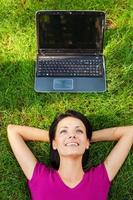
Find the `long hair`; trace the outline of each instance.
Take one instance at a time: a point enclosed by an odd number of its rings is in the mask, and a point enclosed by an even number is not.
[[[65,113],[61,114],[57,117],[54,120],[51,125],[49,129],[50,146],[50,162],[52,167],[57,170],[59,169],[60,159],[58,151],[53,149],[52,142],[55,138],[55,135],[58,123],[63,119],[67,117],[73,117],[81,120],[83,123],[86,129],[86,134],[88,139],[91,140],[92,134],[92,127],[89,121],[84,115],[79,112],[72,110],[67,110]],[[82,166],[84,170],[85,164],[86,166],[88,160],[89,152],[90,151],[86,150],[85,151],[82,158]]]

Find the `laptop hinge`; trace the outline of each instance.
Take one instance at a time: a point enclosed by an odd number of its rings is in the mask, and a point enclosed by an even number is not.
[[[43,50],[40,50],[38,53],[38,55],[43,56],[65,56],[63,55],[68,56],[76,56],[76,55],[78,56],[81,55],[79,56],[84,55],[103,55],[103,53],[101,52],[86,52],[88,51],[84,52],[59,52],[55,51],[47,52]]]

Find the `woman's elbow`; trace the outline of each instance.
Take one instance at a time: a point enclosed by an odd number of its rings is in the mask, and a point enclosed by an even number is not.
[[[7,127],[7,135],[8,135],[13,132],[15,131],[15,125],[13,124],[9,124]]]
[[[131,140],[133,145],[133,127],[132,125],[132,129],[128,134],[128,136]]]

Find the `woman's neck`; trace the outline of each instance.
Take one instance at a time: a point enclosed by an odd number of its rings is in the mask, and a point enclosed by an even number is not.
[[[66,180],[68,180],[73,181],[82,179],[82,178],[84,174],[84,172],[82,166],[82,162],[81,158],[74,158],[76,159],[70,158],[63,158],[60,160],[60,164],[58,172],[61,177],[62,178]]]

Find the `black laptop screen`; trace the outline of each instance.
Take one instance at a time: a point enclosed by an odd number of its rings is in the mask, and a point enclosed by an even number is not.
[[[102,51],[103,47],[103,42],[104,20],[104,13],[102,12],[54,12],[44,12],[42,11],[37,13],[37,28],[38,48],[41,49],[88,49],[92,51]]]

